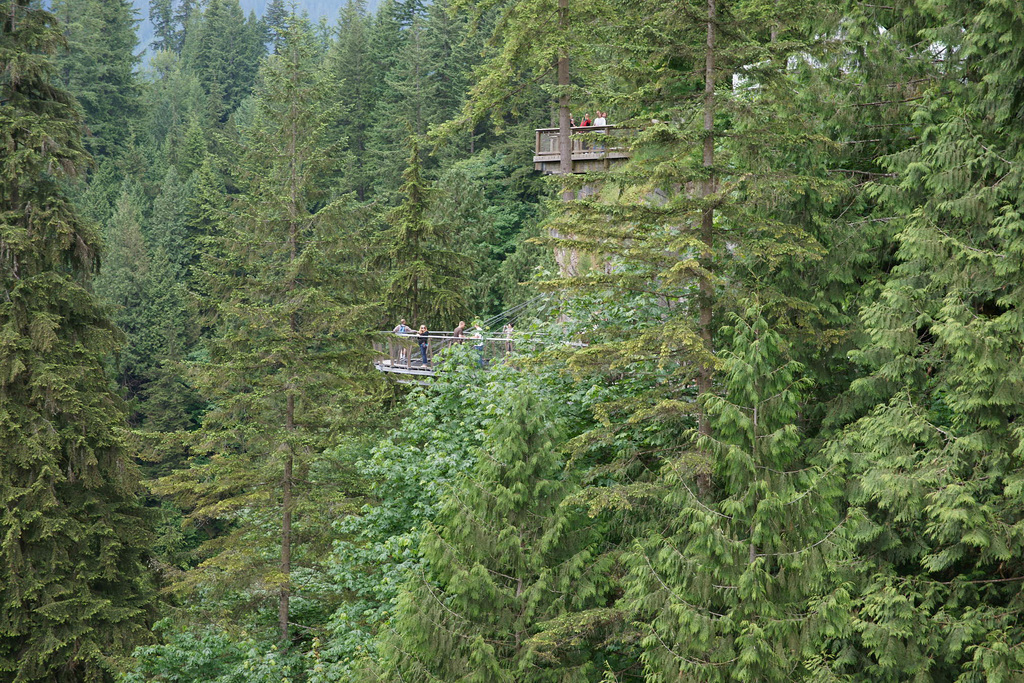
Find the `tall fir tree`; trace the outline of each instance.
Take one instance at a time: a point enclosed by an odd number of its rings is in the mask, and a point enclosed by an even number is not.
[[[276,53],[283,39],[289,18],[291,13],[283,0],[270,0],[263,15],[263,22],[266,28],[267,35],[272,51]]]
[[[426,528],[422,548],[426,565],[422,576],[413,576],[399,601],[382,657],[382,680],[405,681],[461,680],[485,682],[595,680],[604,667],[600,656],[577,642],[545,658],[546,628],[560,628],[559,617],[603,602],[608,566],[597,560],[599,537],[594,524],[578,508],[563,503],[574,484],[564,476],[558,427],[547,422],[549,412],[531,389],[520,385],[488,427],[473,470],[455,483],[435,521]]]
[[[1021,423],[1024,396],[1021,255],[1024,244],[1024,211],[1020,190],[1024,165],[1020,112],[1024,98],[1016,74],[1024,61],[1024,29],[1018,8],[1002,3],[956,2],[941,6],[919,3],[913,35],[939,70],[914,96],[913,145],[880,161],[892,178],[877,178],[871,188],[896,225],[896,264],[877,298],[861,315],[868,335],[852,357],[870,373],[852,386],[852,392],[872,407],[831,445],[832,461],[848,475],[850,509],[864,518],[855,535],[862,564],[850,638],[837,643],[836,673],[857,681],[1013,681],[1024,673],[1021,522],[1024,475]]]
[[[186,578],[184,584],[247,592],[255,599],[270,585],[277,598],[279,639],[286,642],[291,638],[290,598],[303,588],[293,573],[295,566],[314,566],[320,560],[293,537],[293,529],[311,509],[305,506],[304,483],[314,462],[340,428],[353,424],[372,406],[368,356],[366,288],[371,285],[362,268],[366,254],[359,254],[342,203],[331,201],[324,183],[333,174],[334,154],[325,141],[331,110],[326,105],[330,80],[317,64],[317,49],[306,23],[288,25],[281,47],[263,66],[251,124],[241,132],[240,191],[230,216],[219,221],[203,258],[215,329],[207,345],[209,360],[195,364],[193,381],[212,406],[196,436],[194,448],[205,455],[190,468],[164,478],[157,488],[192,506],[192,520],[221,519],[232,525],[229,533],[209,544],[210,557]]]
[[[408,136],[423,137],[434,118],[434,97],[436,89],[429,75],[432,66],[426,47],[426,30],[423,18],[416,16],[401,35],[401,47],[396,56],[394,66],[383,75],[385,88],[377,104],[373,118],[374,122],[369,134],[369,149],[368,160],[374,171],[373,185],[376,198],[390,204],[396,203],[404,166],[404,150]],[[428,160],[420,159],[421,164]]]
[[[225,121],[243,99],[252,92],[261,57],[265,51],[263,34],[252,15],[247,21],[237,0],[211,0],[204,7],[201,17],[190,18],[190,28],[182,50],[182,58],[185,68],[195,74],[207,94],[209,114],[216,120]]]
[[[370,38],[370,20],[365,11],[365,3],[361,0],[348,0],[339,13],[336,35],[326,58],[334,76],[337,80],[336,93],[341,105],[338,109],[337,134],[347,140],[347,151],[352,161],[342,170],[341,190],[354,192],[360,202],[369,199],[372,191],[372,166],[368,157],[368,136],[373,124],[373,115],[380,89],[380,73],[371,51]]]
[[[837,478],[812,459],[797,423],[808,384],[798,363],[785,359],[782,337],[769,327],[760,310],[753,308],[722,331],[729,348],[722,354],[724,394],[702,396],[712,432],[695,440],[696,450],[665,462],[660,483],[665,492],[653,517],[657,520],[626,555],[631,575],[625,600],[641,630],[647,680],[789,682],[810,676],[831,635],[846,629],[850,606],[839,568],[849,557],[837,504],[841,489]],[[698,470],[692,465],[710,453],[714,491],[703,494]]]
[[[125,342],[118,355],[117,380],[129,399],[137,399],[147,384],[156,378],[159,363],[182,349],[187,319],[183,288],[176,279],[175,267],[162,244],[158,250],[152,247],[143,232],[142,207],[145,203],[137,186],[127,182],[113,214],[104,231],[106,251],[103,273],[96,278],[95,291],[102,301],[111,308],[111,316],[125,335]],[[147,412],[144,406],[133,405],[133,422],[138,423]]]
[[[83,169],[87,159],[80,137],[81,122],[72,96],[54,85],[57,75],[52,55],[65,44],[53,16],[28,0],[5,0],[0,3],[0,123],[6,152],[0,159],[0,276],[5,294],[0,310],[0,437],[5,445],[0,461],[0,673],[9,681],[111,681],[117,661],[146,639],[155,596],[147,567],[149,521],[138,500],[138,483],[125,436],[124,407],[110,391],[101,360],[113,349],[117,334],[87,289],[98,264],[97,233],[76,214],[61,185]]]
[[[466,313],[466,300],[467,283],[461,267],[465,258],[451,249],[452,236],[448,225],[432,221],[429,212],[432,201],[433,189],[423,177],[419,143],[410,136],[408,163],[404,173],[405,183],[401,186],[402,203],[388,212],[383,220],[389,226],[380,236],[380,253],[376,260],[382,270],[383,279],[382,300],[384,308],[393,317],[405,317],[414,321],[414,325],[443,326],[445,321],[453,321]]]
[[[128,138],[128,124],[139,112],[140,86],[136,72],[140,60],[135,51],[137,42],[136,28],[138,21],[135,10],[130,0],[54,0],[50,5],[52,11],[62,20],[69,49],[59,60],[62,84],[82,105],[87,133],[85,139],[86,147],[94,156],[101,157],[113,154]]]
[[[171,51],[177,48],[177,37],[174,24],[173,5],[173,0],[150,0],[148,16],[153,27],[153,38],[149,47],[155,51]]]

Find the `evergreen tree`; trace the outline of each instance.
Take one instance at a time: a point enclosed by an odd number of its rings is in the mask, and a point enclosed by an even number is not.
[[[264,13],[263,20],[267,33],[267,37],[272,47],[272,51],[276,53],[284,36],[288,21],[291,13],[285,5],[284,0],[270,0]]]
[[[367,200],[371,192],[373,174],[368,155],[368,135],[373,123],[373,115],[380,88],[380,76],[370,48],[370,21],[366,14],[362,0],[348,0],[339,15],[336,39],[332,42],[327,57],[329,67],[337,80],[336,91],[339,103],[337,127],[339,136],[346,139],[351,162],[343,170],[342,191],[353,191],[359,201]]]
[[[190,28],[181,54],[185,68],[195,74],[208,96],[209,115],[223,122],[235,110],[242,99],[251,93],[259,66],[259,58],[265,52],[263,34],[252,17],[247,21],[237,0],[211,0],[204,8],[201,18],[195,19],[194,27]]]
[[[411,26],[402,33],[402,46],[396,57],[393,68],[384,73],[384,91],[374,113],[374,123],[369,136],[369,161],[374,170],[374,193],[390,205],[397,196],[396,191],[402,182],[403,152],[408,135],[423,137],[434,117],[435,86],[429,76],[431,66],[426,47],[425,27],[421,18],[416,17]]]
[[[580,366],[610,368],[635,362],[637,371],[670,374],[671,379],[653,382],[651,394],[635,403],[635,417],[662,427],[684,428],[694,418],[703,434],[710,435],[709,424],[695,397],[713,391],[717,319],[754,288],[774,321],[796,317],[808,306],[775,282],[779,272],[818,259],[821,250],[806,228],[816,220],[813,203],[792,211],[791,204],[831,190],[821,167],[793,166],[785,153],[796,145],[811,147],[825,143],[802,112],[790,106],[791,66],[809,43],[804,23],[815,5],[798,0],[771,6],[728,1],[665,6],[622,30],[616,44],[637,58],[619,72],[625,92],[649,93],[650,100],[636,103],[637,113],[652,121],[630,141],[633,156],[629,164],[605,176],[578,176],[569,182],[588,197],[561,203],[549,227],[564,237],[550,244],[598,256],[601,264],[561,283],[609,301],[622,292],[637,292],[637,308],[648,312],[640,324],[605,331],[606,344],[581,354]],[[672,34],[640,40],[650,22],[673,28]],[[783,38],[764,30],[775,25]]]
[[[665,463],[661,482],[664,492],[653,518],[659,520],[627,556],[631,572],[625,603],[633,610],[643,635],[645,669],[650,680],[707,681],[793,681],[808,675],[808,662],[819,658],[828,635],[844,630],[849,610],[835,568],[846,559],[835,502],[839,483],[807,457],[797,422],[807,382],[801,378],[802,367],[782,356],[783,339],[769,327],[758,309],[751,310],[748,321],[736,316],[733,328],[722,330],[731,340],[722,356],[725,396],[702,396],[714,436],[701,436],[696,443],[697,453],[685,453]],[[713,491],[701,496],[700,472],[701,453],[711,454]]]
[[[202,4],[201,0],[176,0],[176,10],[173,16],[175,24],[177,25],[177,38],[174,49],[177,54],[181,54],[188,39],[189,33],[197,27],[202,15],[201,10]]]
[[[143,113],[140,130],[159,165],[178,164],[188,127],[194,120],[204,131],[212,128],[212,120],[205,112],[206,98],[198,79],[182,67],[181,59],[172,52],[160,52],[153,55],[149,62],[151,69],[147,74],[148,83],[142,95]]]
[[[162,250],[170,261],[176,278],[181,279],[186,274],[193,248],[190,241],[185,210],[188,196],[186,184],[182,183],[176,170],[172,167],[167,170],[160,184],[161,192],[155,199],[148,230],[148,236],[155,249]]]
[[[385,88],[378,102],[369,141],[370,158],[375,170],[375,190],[378,196],[392,204],[401,181],[403,150],[408,132],[421,136],[456,114],[462,105],[469,79],[482,47],[480,34],[471,35],[468,18],[463,15],[454,16],[448,2],[434,3],[424,15],[414,14],[401,34],[401,47],[395,52],[393,65],[383,76]],[[458,145],[446,153],[462,158],[470,151],[470,145]],[[456,138],[461,143],[467,136],[461,135]]]
[[[85,138],[87,149],[96,156],[110,155],[127,140],[126,122],[138,114],[140,89],[135,72],[139,59],[135,52],[137,42],[135,10],[130,0],[54,0],[51,4],[52,11],[63,21],[69,49],[59,60],[62,84],[82,105],[88,134]]]
[[[221,591],[249,591],[254,598],[271,585],[277,596],[280,640],[290,640],[290,599],[302,587],[293,574],[293,567],[316,565],[320,555],[293,540],[293,525],[316,508],[304,505],[302,485],[311,467],[336,430],[356,422],[363,411],[371,407],[367,363],[371,347],[362,330],[366,328],[365,288],[371,284],[360,270],[365,259],[351,245],[359,242],[346,232],[343,204],[328,201],[324,180],[333,172],[334,153],[324,142],[331,111],[326,106],[329,79],[316,65],[316,49],[306,24],[288,25],[280,51],[264,63],[251,126],[242,131],[240,190],[230,220],[220,220],[203,259],[216,329],[208,346],[209,360],[195,365],[195,384],[212,406],[195,438],[195,448],[205,455],[190,468],[164,478],[158,488],[192,506],[191,519],[217,518],[233,524],[229,534],[209,543],[210,558],[183,580],[186,585],[216,586]]]
[[[149,0],[149,18],[153,28],[154,38],[149,45],[155,51],[174,51],[177,46],[177,32],[174,25],[173,0]]]
[[[548,411],[531,390],[522,387],[506,398],[501,414],[489,425],[473,471],[456,483],[435,521],[427,526],[422,547],[426,566],[423,577],[413,577],[399,599],[392,631],[383,653],[383,680],[406,681],[464,680],[480,682],[594,680],[603,663],[578,643],[547,659],[541,653],[546,627],[556,627],[559,616],[602,602],[608,567],[595,561],[598,536],[592,522],[574,508],[563,504],[573,484],[563,476],[557,427],[547,422]]]
[[[95,290],[100,299],[111,307],[113,319],[126,336],[126,343],[120,354],[118,378],[120,385],[127,390],[129,398],[136,393],[146,374],[148,362],[158,356],[158,327],[153,325],[151,306],[153,288],[151,283],[152,269],[149,252],[142,233],[142,202],[137,186],[126,185],[118,202],[114,213],[103,234],[105,247],[104,270],[96,279]]]
[[[465,255],[467,261],[464,271],[467,289],[467,307],[478,315],[495,315],[504,310],[507,295],[533,274],[528,272],[522,278],[506,278],[501,271],[502,264],[517,249],[517,239],[525,228],[538,217],[540,206],[535,199],[513,191],[508,176],[514,169],[506,156],[483,151],[470,158],[456,162],[441,175],[436,186],[437,199],[429,209],[429,221],[444,226],[452,233],[452,250]]]
[[[383,305],[393,317],[408,317],[415,325],[426,324],[431,327],[465,314],[467,283],[462,273],[464,258],[450,249],[451,236],[448,226],[430,221],[429,212],[433,190],[423,178],[418,141],[409,138],[410,155],[404,175],[405,183],[402,187],[403,203],[389,212],[384,219],[389,227],[381,236],[381,253],[377,260],[384,270]]]
[[[836,643],[836,672],[858,681],[1012,681],[1024,671],[1022,608],[1021,486],[1024,481],[1020,424],[1024,397],[1021,252],[1024,235],[1022,196],[1021,89],[1015,74],[1024,60],[1024,29],[1017,9],[1008,5],[959,2],[928,8],[915,33],[943,76],[927,84],[915,100],[913,146],[880,161],[894,178],[876,180],[872,188],[896,222],[897,262],[876,301],[862,313],[868,336],[853,357],[871,372],[851,389],[874,406],[832,445],[833,463],[848,474],[851,511],[864,517],[856,537],[863,563],[850,639]]]
[[[138,501],[138,484],[124,438],[124,408],[109,390],[101,359],[114,348],[116,332],[87,289],[98,264],[96,233],[77,214],[60,187],[64,180],[82,169],[87,160],[80,138],[80,120],[72,95],[55,86],[56,74],[52,54],[64,44],[53,16],[28,0],[5,0],[0,3],[0,125],[8,152],[0,157],[0,276],[5,297],[0,309],[0,433],[4,446],[0,461],[0,670],[9,681],[109,681],[116,661],[144,639],[154,596],[146,566],[149,522]]]
[[[95,290],[102,300],[112,308],[112,317],[127,337],[118,357],[117,379],[129,398],[136,398],[156,376],[159,363],[173,355],[172,350],[181,351],[187,327],[182,287],[177,283],[172,263],[164,248],[152,249],[143,234],[142,198],[137,187],[129,184],[125,188],[114,213],[104,232],[106,254],[104,271],[96,280]],[[142,415],[146,414],[145,406],[132,406]]]
[[[185,242],[185,252],[179,256],[187,265],[186,272],[191,276],[188,280],[192,289],[202,292],[206,291],[206,284],[197,271],[204,254],[217,251],[218,245],[210,242],[209,238],[218,235],[227,209],[227,193],[223,176],[216,167],[216,161],[212,154],[207,154],[199,168],[195,171],[186,187],[187,197],[184,207],[184,216],[187,235]]]

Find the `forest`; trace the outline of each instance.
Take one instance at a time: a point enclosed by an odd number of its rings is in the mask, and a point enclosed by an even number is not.
[[[0,681],[23,683],[649,682],[1010,683],[1024,681],[1024,13],[1017,0],[380,0],[347,0],[318,22],[284,0],[269,0],[261,17],[232,0],[148,0],[144,18],[131,0],[0,0],[0,614]],[[476,342],[439,347],[417,373],[381,372],[398,321],[449,336],[459,322],[501,343],[502,354],[484,359]],[[534,164],[542,128],[556,146],[553,165]],[[571,127],[604,111],[611,128]],[[152,24],[153,44],[139,52],[141,21]],[[598,161],[574,166],[573,144]],[[402,361],[421,354],[411,336]]]

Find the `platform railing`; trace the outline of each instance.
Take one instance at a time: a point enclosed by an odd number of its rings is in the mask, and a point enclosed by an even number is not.
[[[571,128],[572,142],[570,151],[574,154],[593,152],[602,152],[626,149],[625,137],[631,130],[612,126],[579,126]],[[535,130],[535,155],[556,155],[560,153],[559,146],[559,128],[544,128]],[[604,134],[602,138],[598,134]]]
[[[401,334],[390,332],[380,332],[372,345],[377,356],[374,362],[375,367],[380,371],[413,374],[432,375],[441,359],[442,352],[456,345],[460,345],[473,350],[481,367],[488,367],[508,354],[513,349],[513,340],[504,336],[475,336],[472,332],[462,337],[456,337],[450,332],[432,332],[428,334],[426,348],[421,351],[418,334]],[[424,364],[424,353],[427,360]]]

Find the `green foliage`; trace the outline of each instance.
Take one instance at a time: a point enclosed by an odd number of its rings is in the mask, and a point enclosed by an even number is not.
[[[897,219],[897,262],[877,301],[862,312],[868,337],[853,356],[871,372],[851,387],[875,406],[867,415],[850,425],[831,450],[833,461],[849,472],[848,502],[865,520],[857,529],[858,554],[864,559],[848,668],[856,680],[1007,681],[1019,678],[1024,661],[1019,630],[1021,558],[1019,485],[1022,471],[1019,422],[1021,411],[1021,249],[1024,223],[1021,219],[1019,94],[1008,75],[1022,62],[1018,13],[997,2],[963,23],[965,4],[932,9],[928,22],[919,26],[919,38],[950,41],[943,55],[946,78],[925,90],[914,114],[916,143],[882,161],[895,177],[871,188]]]
[[[164,637],[164,644],[139,648],[135,653],[133,667],[118,678],[119,683],[145,683],[151,681],[169,681],[215,683],[280,683],[291,680],[297,668],[294,659],[278,651],[275,645],[244,636],[235,639],[222,630],[208,627],[195,631],[175,628],[168,619],[155,624],[154,629]]]
[[[343,170],[342,187],[344,191],[354,192],[359,201],[368,200],[371,190],[372,174],[367,155],[368,136],[373,123],[373,111],[379,96],[381,75],[373,58],[370,43],[370,19],[365,12],[365,4],[360,0],[348,0],[340,12],[336,40],[332,42],[327,58],[329,67],[336,79],[336,93],[341,105],[338,109],[337,127],[340,135],[345,137],[352,162]]]
[[[434,204],[434,191],[423,178],[419,144],[415,138],[409,138],[410,153],[402,187],[403,203],[389,212],[384,219],[389,227],[380,237],[381,253],[377,260],[386,270],[383,293],[383,307],[394,317],[406,317],[416,326],[428,323],[428,328],[443,327],[445,321],[454,321],[466,311],[467,277],[463,270],[466,258],[451,249],[452,226],[432,219],[428,211]]]
[[[563,474],[558,423],[549,419],[550,409],[522,385],[510,394],[496,397],[504,406],[486,427],[473,469],[454,482],[434,521],[426,526],[422,548],[425,563],[422,576],[413,575],[398,600],[396,612],[381,658],[382,680],[553,681],[586,676],[600,665],[576,644],[542,653],[537,650],[546,625],[567,612],[604,604],[608,566],[598,559],[597,528],[575,509],[561,504],[573,485]]]
[[[467,308],[478,315],[496,315],[506,307],[504,302],[514,300],[518,282],[502,271],[502,265],[517,248],[516,237],[537,218],[540,207],[529,198],[512,192],[510,177],[512,169],[507,157],[485,151],[451,165],[438,181],[436,187],[438,198],[430,208],[430,219],[433,223],[446,226],[452,235],[452,249],[466,257],[464,271]],[[527,280],[531,273],[527,273],[521,280]]]
[[[82,107],[87,134],[85,138],[87,150],[99,157],[111,155],[127,142],[125,134],[126,124],[138,114],[139,83],[135,71],[140,61],[135,52],[137,39],[135,10],[130,0],[53,0],[49,8],[61,21],[68,43],[68,51],[58,61],[62,85],[76,98]]]
[[[782,339],[755,309],[724,330],[731,342],[722,354],[725,395],[702,396],[711,424],[711,435],[696,438],[697,455],[686,453],[665,463],[662,473],[658,520],[627,555],[631,575],[625,600],[641,624],[647,680],[724,681],[791,681],[807,674],[808,662],[819,655],[828,638],[844,631],[849,607],[839,568],[847,556],[836,505],[839,481],[807,457],[797,421],[807,383],[800,375],[803,368],[783,356]],[[699,466],[704,453],[710,458],[712,488],[701,482]]]
[[[435,515],[442,496],[459,473],[471,467],[482,436],[482,429],[498,406],[490,401],[490,388],[469,349],[457,349],[429,390],[417,390],[408,398],[405,418],[368,453],[338,451],[340,456],[350,457],[367,486],[368,503],[355,515],[336,521],[338,537],[328,565],[332,582],[349,596],[331,620],[332,639],[326,643],[323,654],[331,672],[349,672],[355,660],[373,650],[372,636],[391,617],[397,593],[408,572],[420,564],[418,545],[423,526]]]
[[[208,355],[192,364],[194,383],[211,406],[191,444],[198,457],[192,467],[162,479],[157,492],[176,495],[198,525],[209,519],[224,521],[227,533],[210,540],[203,565],[183,577],[183,585],[242,591],[258,602],[266,586],[277,588],[286,609],[294,579],[290,563],[292,514],[300,526],[316,507],[303,494],[321,452],[345,426],[358,426],[361,416],[373,410],[374,391],[368,363],[366,287],[370,284],[362,270],[363,256],[356,247],[354,219],[342,202],[328,202],[321,181],[331,176],[332,155],[324,140],[331,111],[325,106],[328,78],[315,66],[315,47],[307,28],[298,22],[288,27],[280,51],[265,62],[250,127],[241,132],[241,163],[237,179],[242,191],[231,204],[232,219],[215,223],[202,261],[213,308],[214,337],[205,344]],[[295,567],[317,565],[315,545],[295,545]]]
[[[0,0],[0,206],[5,298],[0,303],[0,410],[3,414],[0,679],[108,680],[144,630],[151,598],[142,559],[161,569],[182,603],[158,629],[163,644],[139,650],[126,680],[366,680],[375,674],[499,680],[1015,681],[1021,679],[1020,402],[1021,123],[1024,31],[1016,4],[973,0],[825,3],[814,0],[706,0],[560,3],[385,0],[372,15],[356,0],[316,28],[275,0],[261,23],[235,0],[150,0],[157,49],[139,71],[129,0]],[[470,347],[451,349],[430,388],[406,393],[370,373],[370,330],[394,315],[446,329],[466,314],[491,315],[524,300],[548,324],[517,319],[514,357],[482,372]],[[553,124],[563,95],[577,114],[602,109],[631,133],[631,161],[606,173],[545,180],[532,169],[534,128]],[[163,525],[153,538],[137,503],[120,405],[102,368],[114,368],[159,493],[150,500]],[[282,654],[270,647],[272,622],[302,643]],[[99,157],[85,184],[68,181],[89,164],[77,135]],[[571,83],[554,86],[557,59],[572,57]],[[396,413],[382,421],[375,410],[384,397]],[[543,591],[570,576],[577,591]],[[576,201],[539,203],[568,188]],[[537,275],[552,295],[533,299]],[[41,5],[65,20],[55,30]]]
[[[103,355],[112,350],[118,336],[87,288],[98,265],[96,232],[71,206],[59,184],[81,171],[87,160],[81,143],[78,110],[70,94],[54,86],[56,73],[51,56],[63,44],[52,15],[23,0],[0,1],[0,126],[7,152],[0,157],[0,273],[4,295],[0,308],[0,433],[4,446],[0,462],[0,673],[9,681],[108,681],[119,660],[143,640],[155,600],[146,563],[150,521],[139,504],[137,476],[125,437],[123,405],[111,394],[102,364]]]
[[[196,76],[208,98],[207,111],[215,120],[226,121],[228,116],[252,90],[261,58],[265,52],[263,32],[254,16],[246,20],[237,0],[210,0],[203,8],[201,19],[193,17],[188,21],[194,22],[194,27],[190,26],[181,51],[183,66]]]

